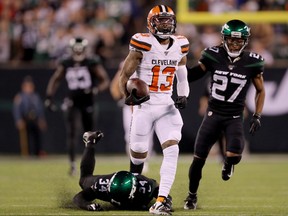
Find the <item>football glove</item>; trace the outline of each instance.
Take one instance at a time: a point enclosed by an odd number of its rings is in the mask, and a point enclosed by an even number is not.
[[[250,121],[250,126],[249,133],[253,136],[257,130],[259,130],[261,126],[261,122],[260,121],[261,117],[260,114],[253,114],[252,119]]]
[[[57,111],[57,107],[55,103],[53,101],[51,97],[47,97],[44,102],[44,106],[50,111],[54,112]]]
[[[137,89],[132,89],[131,93],[130,94],[130,95],[125,98],[125,104],[128,105],[139,105],[149,100],[150,98],[150,96],[149,95],[142,97],[141,98],[137,97],[136,92],[137,94]]]
[[[175,103],[175,107],[178,109],[184,109],[186,107],[187,103],[187,97],[185,96],[178,96],[176,99]]]
[[[103,211],[103,208],[99,205],[101,204],[96,203],[92,203],[88,205],[87,206],[87,210],[90,211]]]
[[[104,138],[104,134],[100,131],[91,132],[93,131],[88,131],[84,133],[83,136],[83,142],[84,142],[86,146],[95,144],[100,141],[103,136]]]

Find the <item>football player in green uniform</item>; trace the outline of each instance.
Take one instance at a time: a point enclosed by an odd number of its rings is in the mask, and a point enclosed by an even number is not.
[[[248,43],[250,33],[250,29],[247,24],[240,20],[230,20],[223,26],[221,31],[222,37],[222,44],[218,46],[210,47],[203,50],[202,55],[197,65],[188,69],[188,81],[191,82],[200,78],[209,73],[211,80],[210,85],[211,91],[207,110],[197,134],[194,149],[194,158],[189,170],[189,192],[184,205],[184,209],[196,209],[197,205],[197,192],[202,175],[202,171],[207,157],[212,146],[217,140],[220,134],[223,132],[226,140],[226,152],[225,159],[222,170],[222,178],[225,182],[230,179],[234,170],[234,166],[240,162],[244,146],[243,113],[247,91],[251,81],[256,89],[255,102],[255,110],[252,118],[250,122],[250,128],[249,132],[253,135],[261,126],[260,121],[265,97],[265,93],[263,77],[264,65],[264,59],[258,54],[244,50]]]
[[[126,171],[120,171],[109,174],[97,175],[93,175],[96,161],[95,158],[95,146],[103,136],[102,131],[97,131],[93,132],[89,131],[84,133],[83,140],[86,146],[84,150],[80,166],[81,170],[79,183],[82,190],[74,196],[73,201],[79,208],[90,211],[102,211],[103,209],[99,204],[93,201],[96,199],[109,202],[120,209],[133,210],[146,210],[150,207],[149,204],[154,198],[157,198],[159,187],[157,181],[140,174],[136,174]],[[171,196],[168,196],[167,204],[171,209],[172,201]]]
[[[81,121],[84,131],[90,131],[94,129],[93,118],[93,106],[95,102],[95,95],[106,90],[108,90],[110,82],[108,74],[103,66],[99,56],[88,56],[86,52],[88,44],[87,39],[79,37],[71,39],[69,44],[72,52],[72,55],[62,60],[57,67],[54,73],[50,79],[47,87],[45,105],[49,110],[55,110],[55,105],[53,101],[54,96],[62,80],[65,79],[68,89],[61,108],[64,112],[67,142],[70,165],[69,175],[76,175],[75,161],[76,157],[76,147],[79,137],[77,126],[79,121]],[[79,120],[78,113],[79,113],[81,117]]]

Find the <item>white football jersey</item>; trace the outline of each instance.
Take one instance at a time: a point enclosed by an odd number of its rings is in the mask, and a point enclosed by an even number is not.
[[[135,76],[143,80],[148,84],[150,92],[150,99],[145,103],[154,104],[170,104],[174,103],[171,97],[173,89],[173,84],[178,65],[182,58],[188,54],[189,48],[189,42],[186,37],[182,36],[170,36],[173,42],[167,46],[161,45],[154,36],[150,33],[137,33],[131,38],[129,48],[131,50],[138,51],[142,53],[143,57],[141,62],[136,70]]]

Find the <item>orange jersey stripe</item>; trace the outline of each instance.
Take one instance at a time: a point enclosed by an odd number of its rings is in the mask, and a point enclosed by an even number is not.
[[[181,52],[183,53],[187,53],[189,50],[189,44],[187,44],[182,46],[181,47]]]
[[[149,51],[151,50],[151,46],[153,45],[144,42],[138,41],[133,38],[130,40],[130,45],[135,48],[141,50],[145,51]]]

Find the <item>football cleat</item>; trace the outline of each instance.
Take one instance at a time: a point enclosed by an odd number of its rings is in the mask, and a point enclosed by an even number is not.
[[[77,174],[77,170],[75,166],[71,166],[69,171],[69,175],[72,176],[76,176]]]
[[[195,210],[197,207],[197,194],[195,193],[196,194],[189,193],[189,194],[185,200],[183,201],[185,201],[184,208],[186,210]]]
[[[163,202],[157,201],[150,207],[149,212],[149,213],[157,215],[172,215],[172,198],[170,195],[169,199],[166,198],[165,197]]]
[[[100,131],[99,131],[91,132],[93,131],[88,131],[83,134],[83,142],[84,142],[86,147],[88,146],[92,146],[96,144],[103,136],[104,138],[104,134]]]
[[[224,163],[223,167],[222,168],[222,179],[225,181],[229,180],[232,176],[234,171],[234,166],[235,165],[231,164]]]

